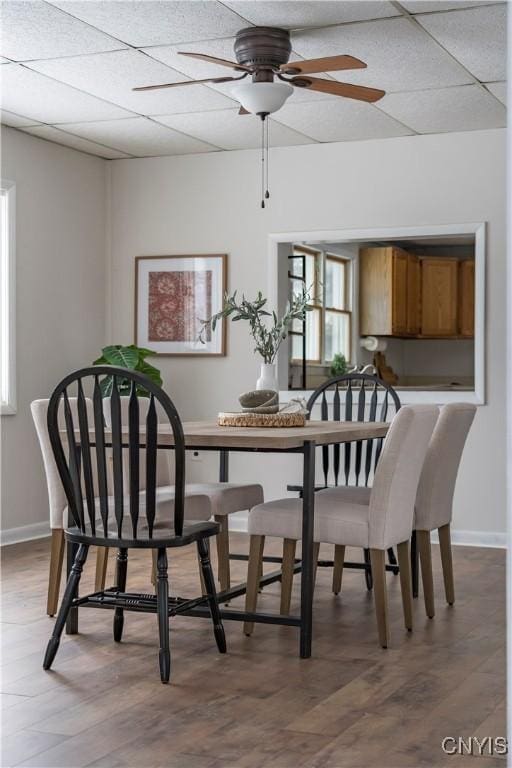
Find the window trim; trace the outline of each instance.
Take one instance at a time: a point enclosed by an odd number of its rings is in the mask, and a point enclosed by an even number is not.
[[[17,411],[16,388],[16,243],[16,186],[14,182],[6,179],[0,179],[0,194],[6,198],[7,214],[6,253],[6,258],[1,261],[0,267],[2,271],[1,292],[1,332],[0,347],[1,353],[0,372],[1,376],[0,405],[0,411],[2,415],[15,415]]]

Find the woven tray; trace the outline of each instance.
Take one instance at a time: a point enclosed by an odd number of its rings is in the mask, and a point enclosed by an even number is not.
[[[270,414],[248,413],[218,413],[218,422],[219,426],[234,427],[263,427],[267,428],[288,427],[303,427],[305,424],[305,415],[300,413],[280,413]]]

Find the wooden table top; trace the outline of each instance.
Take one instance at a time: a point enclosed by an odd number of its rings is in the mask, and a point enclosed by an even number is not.
[[[356,422],[318,421],[311,420],[303,427],[271,428],[220,427],[216,421],[183,422],[186,447],[218,449],[244,449],[248,448],[268,450],[283,450],[299,448],[307,441],[315,441],[317,445],[325,445],[384,437],[389,429],[389,423],[375,422],[366,423]],[[160,425],[159,430],[158,444],[162,446],[175,444],[169,425]],[[110,432],[105,429],[105,440],[110,441]],[[91,430],[90,439],[94,442],[94,430]],[[123,435],[129,436],[127,430],[123,430]],[[143,439],[143,432],[141,427],[141,439]],[[77,431],[77,442],[80,435]]]

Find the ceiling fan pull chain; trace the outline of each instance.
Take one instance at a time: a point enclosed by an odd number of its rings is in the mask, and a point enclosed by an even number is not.
[[[265,115],[263,112],[260,116],[261,120],[261,183],[261,208],[265,208],[265,197],[264,193],[265,189]]]
[[[269,199],[270,195],[268,187],[269,183],[268,178],[269,180],[269,119],[267,116],[266,123],[266,165],[266,184],[265,199]]]

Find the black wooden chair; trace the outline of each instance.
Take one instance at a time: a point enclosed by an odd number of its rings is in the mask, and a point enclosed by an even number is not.
[[[393,387],[374,375],[359,373],[349,373],[329,379],[317,388],[310,397],[307,404],[308,419],[320,399],[320,420],[371,422],[376,421],[388,421],[401,407],[400,400]],[[383,438],[338,445],[322,447],[322,462],[323,482],[315,486],[315,491],[338,485],[367,487],[373,476],[382,448]],[[364,563],[344,562],[344,568],[364,569],[367,588],[371,589],[373,584],[369,551],[364,550]],[[397,575],[398,567],[394,552],[391,548],[388,552],[389,564],[386,568]],[[301,493],[303,488],[299,485],[287,485],[287,491]],[[333,390],[331,415],[326,393]],[[318,565],[331,566],[335,564],[330,561],[320,561]],[[342,398],[340,392],[345,394],[344,414],[342,418]],[[383,394],[379,405],[379,394]]]
[[[48,431],[58,470],[67,498],[72,524],[64,531],[67,542],[76,548],[62,602],[44,658],[43,669],[49,669],[55,657],[66,622],[69,634],[76,633],[78,606],[114,609],[113,629],[114,641],[121,642],[125,610],[158,614],[160,646],[159,663],[162,683],[168,682],[170,674],[169,617],[188,612],[203,603],[208,603],[218,649],[223,654],[226,650],[225,636],[217,601],[209,554],[208,538],[219,533],[219,524],[203,521],[209,518],[209,501],[204,496],[206,513],[201,522],[185,521],[185,446],[182,425],[178,414],[168,395],[146,377],[136,372],[111,366],[96,366],[72,373],[63,379],[52,394],[48,408]],[[205,590],[202,596],[191,600],[169,597],[167,549],[185,546],[196,542]],[[79,581],[90,545],[98,547],[114,547],[118,550],[115,586],[83,597],[78,596]],[[174,440],[175,468],[175,497],[160,505],[156,494],[156,473],[158,457],[164,449],[158,445],[157,403],[168,421]],[[157,595],[126,593],[127,553],[130,548],[157,549]],[[111,410],[112,417],[111,438],[106,439],[103,414],[101,385],[106,377],[112,377]],[[119,384],[130,387],[128,434],[122,432]],[[140,435],[138,394],[142,388],[150,396],[144,431]],[[129,495],[123,495],[123,448],[128,450]],[[145,451],[145,491],[139,492],[140,451]],[[107,485],[107,465],[110,451],[112,456],[113,496],[109,496]],[[93,424],[88,423],[85,394],[87,390],[93,395]],[[78,424],[74,423],[69,401],[73,388],[76,392]],[[59,430],[58,413],[63,406],[66,428],[64,437]]]

